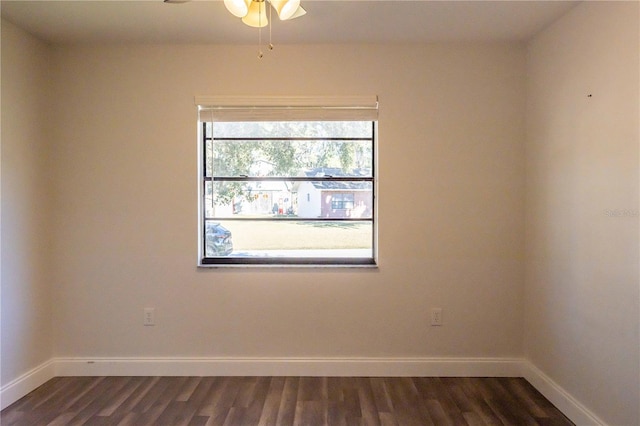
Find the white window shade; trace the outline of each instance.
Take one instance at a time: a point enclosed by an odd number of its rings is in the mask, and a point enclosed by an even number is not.
[[[241,97],[219,96],[195,96],[195,103],[198,108],[199,120],[203,122],[214,121],[268,121],[272,120],[283,121],[352,121],[375,121],[378,117],[378,101],[377,96],[349,96],[327,97]]]

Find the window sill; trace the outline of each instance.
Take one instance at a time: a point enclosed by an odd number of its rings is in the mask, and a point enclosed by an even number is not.
[[[219,263],[215,264],[206,264],[200,263],[196,266],[200,269],[258,269],[262,268],[271,269],[378,269],[379,267],[378,263],[364,264],[322,264],[318,263],[300,264],[285,264],[281,263],[265,264],[251,264],[247,263],[231,264],[223,264]]]

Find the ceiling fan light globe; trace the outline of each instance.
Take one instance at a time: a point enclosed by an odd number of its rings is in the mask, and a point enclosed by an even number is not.
[[[250,4],[248,9],[248,13],[242,18],[242,22],[249,26],[258,28],[267,26],[268,22],[266,10],[266,1],[257,1],[253,0]]]
[[[300,5],[300,0],[271,0],[271,4],[275,9],[278,15],[281,20],[287,20],[292,18],[298,9]]]
[[[241,18],[247,15],[249,8],[249,0],[224,0],[224,4],[228,11],[235,16]]]
[[[306,14],[306,10],[301,6],[299,6],[292,16],[288,19],[292,19],[297,18]]]

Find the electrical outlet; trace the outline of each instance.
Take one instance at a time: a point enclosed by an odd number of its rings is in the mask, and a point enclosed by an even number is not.
[[[443,325],[442,316],[442,309],[440,308],[432,308],[431,313],[431,326],[441,326]]]
[[[144,312],[143,325],[146,326],[154,326],[155,324],[155,308],[144,308]]]

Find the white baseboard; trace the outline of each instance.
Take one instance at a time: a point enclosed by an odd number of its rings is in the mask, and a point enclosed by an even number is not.
[[[230,358],[53,358],[0,388],[0,404],[3,409],[54,377],[61,376],[348,376],[391,377],[523,377],[575,423],[581,425],[607,426],[604,422],[555,382],[527,360],[519,358]]]
[[[564,389],[560,386],[544,373],[528,361],[523,361],[523,377],[572,421],[575,425],[588,426],[607,426],[607,424],[599,418]]]
[[[49,360],[5,385],[0,388],[0,409],[4,409],[46,382],[55,377],[55,366],[54,360]]]
[[[96,375],[119,376],[301,376],[421,376],[481,377],[485,376],[502,377],[520,377],[523,359],[511,358],[56,358],[56,376],[92,376]]]

